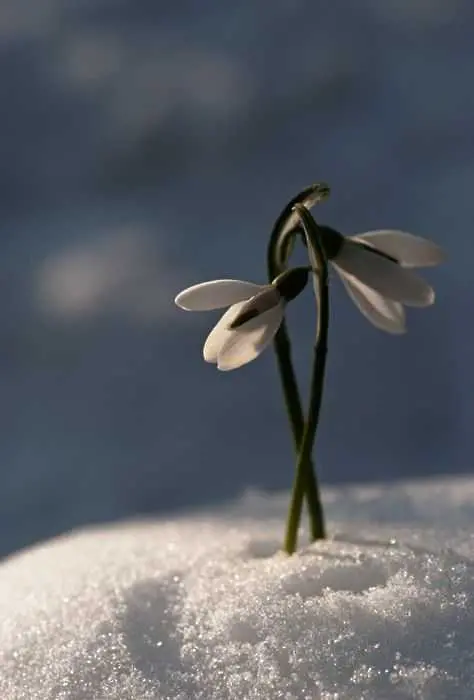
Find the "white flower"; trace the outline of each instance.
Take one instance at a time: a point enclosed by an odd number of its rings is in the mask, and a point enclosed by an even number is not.
[[[402,231],[386,230],[379,230],[348,237],[342,235],[327,226],[320,226],[323,245],[328,258],[340,276],[350,296],[363,314],[377,327],[390,333],[398,334],[406,331],[404,305],[423,307],[433,304],[436,296],[432,287],[408,268],[435,266],[444,261],[444,254],[441,248],[433,242]]]
[[[226,371],[235,369],[255,359],[272,341],[283,319],[286,303],[302,291],[308,279],[308,268],[295,268],[280,275],[271,285],[261,285],[239,280],[225,279],[206,282],[192,286],[179,293],[174,302],[182,309],[193,311],[205,311],[230,306],[208,335],[203,348],[204,361],[217,364],[218,369]]]

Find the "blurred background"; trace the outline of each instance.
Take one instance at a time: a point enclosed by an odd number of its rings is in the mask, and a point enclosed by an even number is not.
[[[177,291],[194,283],[227,276],[265,282],[265,249],[273,222],[284,204],[303,187],[318,180],[331,183],[331,199],[313,211],[320,221],[349,234],[377,228],[398,228],[431,238],[447,248],[449,263],[425,273],[437,290],[437,303],[428,310],[408,310],[409,334],[397,338],[378,331],[361,316],[336,279],[333,287],[328,376],[316,456],[321,479],[326,484],[471,472],[474,392],[472,308],[472,223],[474,219],[474,96],[471,68],[474,57],[474,4],[469,0],[337,0],[331,1],[243,0],[239,3],[133,0],[0,0],[0,555],[78,525],[152,513],[163,514],[225,501],[252,487],[270,490],[290,488],[293,469],[292,448],[272,352],[237,372],[221,373],[201,360],[202,343],[219,314],[186,314],[172,304]],[[296,363],[303,387],[307,385],[315,320],[310,292],[288,308]]]

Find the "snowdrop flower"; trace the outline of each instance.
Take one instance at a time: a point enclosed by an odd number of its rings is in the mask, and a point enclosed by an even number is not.
[[[443,261],[444,254],[441,248],[431,241],[405,232],[393,230],[379,230],[348,237],[344,236],[327,226],[319,226],[326,255],[338,273],[349,295],[360,310],[376,327],[393,334],[405,333],[405,306],[424,307],[433,304],[436,296],[432,287],[408,268],[435,266]]]
[[[204,361],[217,364],[218,369],[225,371],[236,369],[255,359],[272,341],[283,319],[286,303],[296,297],[303,289],[307,282],[310,268],[298,267],[284,272],[270,284],[260,285],[245,281],[229,279],[214,280],[195,285],[180,292],[175,299],[175,303],[182,309],[193,311],[206,311],[230,306],[207,337],[203,350]]]

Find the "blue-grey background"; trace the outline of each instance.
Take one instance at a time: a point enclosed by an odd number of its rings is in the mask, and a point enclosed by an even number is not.
[[[163,513],[225,500],[252,486],[275,490],[289,487],[293,471],[291,449],[272,352],[240,371],[223,374],[201,360],[201,345],[217,314],[187,314],[173,307],[173,297],[182,288],[199,281],[227,276],[265,282],[265,248],[272,223],[287,200],[307,184],[323,179],[332,185],[331,199],[314,212],[321,221],[348,233],[393,226],[429,237],[447,247],[449,264],[426,272],[439,294],[434,308],[409,311],[409,334],[398,338],[386,335],[369,325],[334,281],[328,379],[316,458],[323,483],[471,472],[473,401],[472,265],[474,206],[474,4],[469,0],[378,0],[201,2],[138,0],[0,0],[0,550],[1,554],[77,525],[142,513]],[[288,309],[301,382],[307,380],[315,319],[310,293]]]

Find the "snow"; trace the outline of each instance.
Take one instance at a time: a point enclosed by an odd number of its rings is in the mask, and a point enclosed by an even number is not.
[[[173,520],[129,522],[77,531],[8,558],[0,568],[0,697],[10,700],[60,700],[257,699],[311,700],[435,698],[471,698],[474,681],[474,540],[468,529],[474,517],[474,480],[465,477],[431,481],[332,489],[324,492],[332,537],[330,541],[304,546],[290,559],[279,551],[288,496],[252,493],[218,511],[187,515]]]

